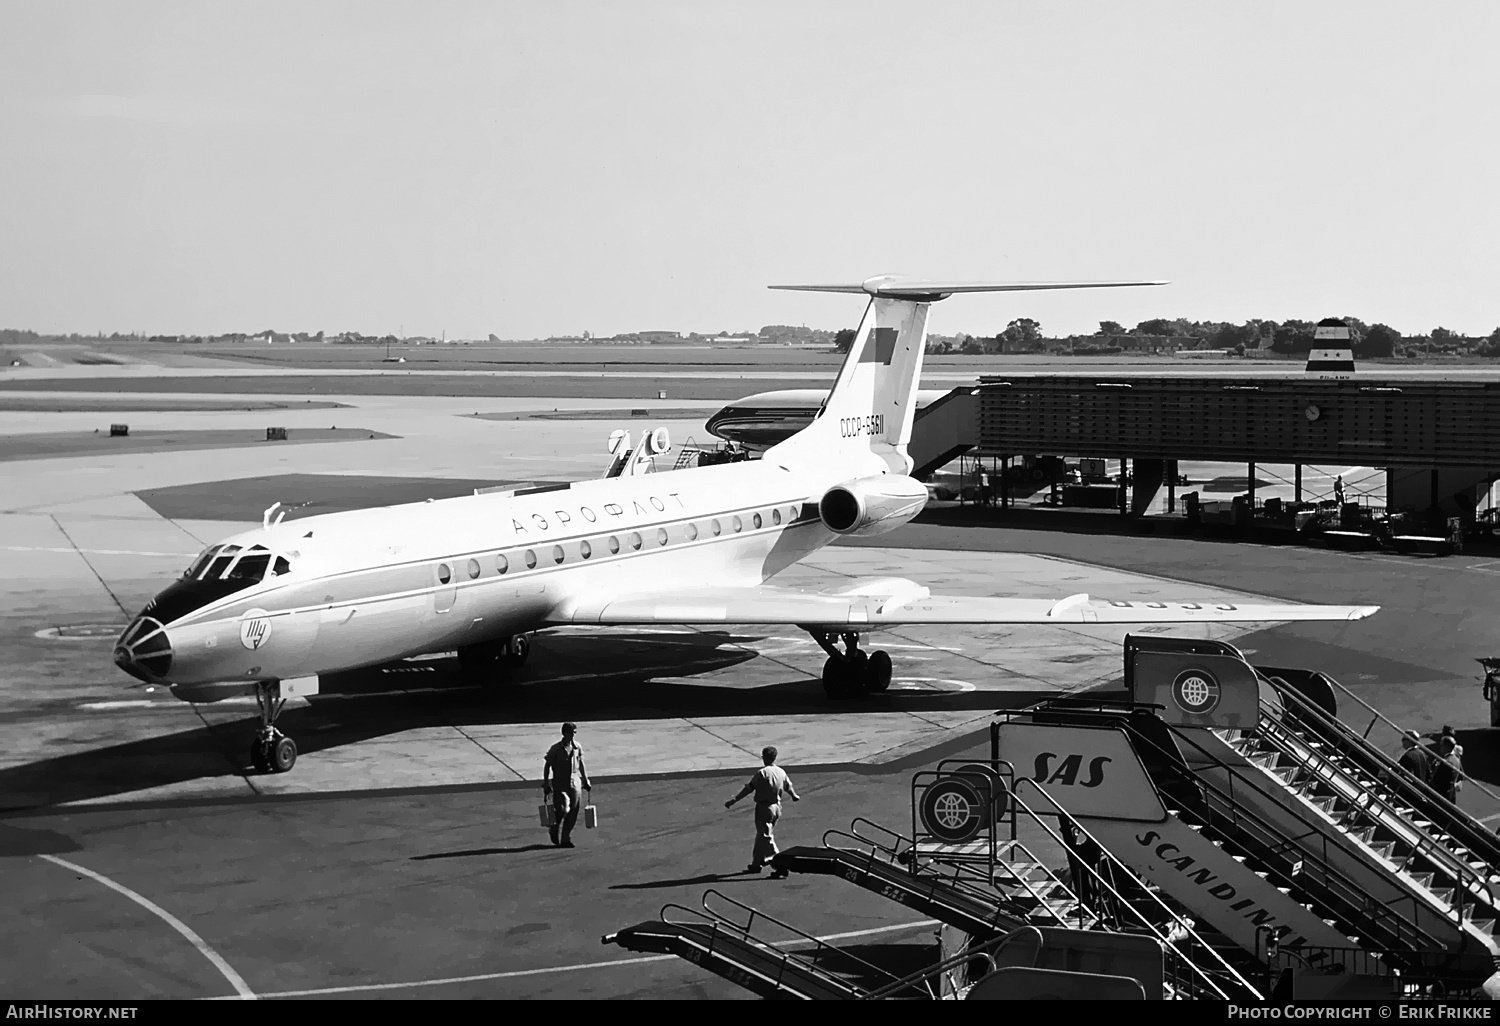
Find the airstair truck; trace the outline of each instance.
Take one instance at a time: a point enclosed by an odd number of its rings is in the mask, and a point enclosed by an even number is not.
[[[1126,701],[1055,702],[1005,717],[996,725],[997,757],[1016,767],[1018,796],[1032,789],[1068,812],[1117,858],[1265,963],[1291,955],[1309,970],[1358,964],[1362,971],[1441,979],[1449,986],[1476,987],[1494,975],[1500,845],[1492,833],[1419,782],[1337,719],[1334,682],[1316,672],[1253,668],[1235,648],[1221,642],[1133,636],[1126,639]]]

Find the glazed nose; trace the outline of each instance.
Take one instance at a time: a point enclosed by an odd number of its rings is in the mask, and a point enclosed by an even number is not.
[[[143,681],[155,682],[165,678],[171,667],[173,653],[170,641],[161,623],[152,617],[140,616],[120,636],[114,650],[114,660],[117,666],[129,674]]]

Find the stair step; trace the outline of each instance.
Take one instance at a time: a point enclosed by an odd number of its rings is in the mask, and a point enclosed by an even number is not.
[[[1409,874],[1413,880],[1421,886],[1427,889],[1431,889],[1435,878],[1435,874],[1431,872],[1420,872]]]
[[[1477,931],[1493,937],[1496,923],[1495,919],[1472,919],[1468,921]]]
[[[1436,888],[1431,890],[1435,897],[1445,905],[1453,905],[1455,890],[1452,888]]]

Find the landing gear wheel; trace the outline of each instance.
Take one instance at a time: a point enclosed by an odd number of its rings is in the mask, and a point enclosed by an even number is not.
[[[531,648],[530,636],[524,634],[517,634],[508,639],[506,660],[512,667],[521,667],[527,662]]]
[[[256,695],[261,723],[251,747],[251,762],[255,769],[260,773],[285,772],[291,769],[297,759],[297,748],[292,739],[276,728],[275,722],[285,705],[285,700],[280,698],[279,681],[257,682]]]
[[[845,647],[841,652],[834,643],[834,634],[818,631],[810,631],[816,641],[829,654],[823,668],[822,678],[826,694],[833,699],[855,698],[888,685],[890,678],[890,659],[883,653],[876,654],[885,658],[871,662],[873,658],[858,648],[858,635],[852,632],[841,635]]]
[[[848,666],[842,658],[837,656],[830,656],[824,663],[822,678],[825,692],[830,699],[845,699],[854,696],[857,692],[854,686]]]

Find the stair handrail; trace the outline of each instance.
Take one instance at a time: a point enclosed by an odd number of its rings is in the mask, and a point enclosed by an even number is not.
[[[723,922],[728,928],[740,930],[746,942],[778,952],[782,951],[776,945],[752,934],[755,918],[763,919],[797,936],[801,941],[811,943],[818,954],[829,950],[841,957],[857,963],[879,975],[895,980],[894,974],[762,911],[726,895],[714,888],[704,891],[701,901],[703,913],[715,921]],[[714,910],[709,904],[710,895],[719,898],[747,913],[749,917],[743,927]]]
[[[1046,799],[1060,819],[1066,819],[1073,828],[1091,841],[1110,864],[1134,878],[1136,874],[1085,829],[1047,789],[1035,780],[1023,777],[1018,780],[1011,799],[1064,850],[1071,850],[1069,845],[1043,820],[1041,815],[1021,798],[1018,792],[1022,783],[1028,784]],[[1221,999],[1232,1000],[1198,964],[1184,954],[1169,935],[1165,935],[1132,902],[1127,900],[1101,873],[1080,858],[1077,863],[1091,875],[1097,884],[1109,892],[1123,909],[1128,909],[1156,940],[1169,950]],[[1169,907],[1153,892],[1146,888],[1145,892],[1166,916],[1204,949],[1223,970],[1258,1000],[1264,1000],[1264,995],[1207,943],[1187,921]]]
[[[1407,735],[1407,730],[1401,727],[1348,688],[1332,677],[1320,672],[1319,676],[1373,715],[1372,719],[1360,737],[1367,742],[1369,733],[1377,721],[1383,722],[1399,735]],[[1500,795],[1486,787],[1478,781],[1466,775],[1465,779],[1500,804]],[[1376,751],[1381,751],[1372,744]]]
[[[1374,923],[1390,920],[1395,932],[1395,947],[1410,933],[1412,950],[1443,949],[1443,945],[1416,922],[1416,910],[1424,905],[1415,893],[1406,894],[1414,915],[1406,920],[1387,904],[1370,908],[1363,892],[1351,889],[1326,854],[1331,846],[1354,858],[1364,858],[1341,831],[1309,831],[1304,837],[1316,836],[1323,851],[1321,855],[1313,849],[1297,847],[1279,826],[1244,806],[1233,794],[1236,784],[1275,802],[1274,794],[1260,781],[1229,764],[1174,725],[1159,719],[1177,742],[1194,750],[1202,759],[1228,774],[1228,792],[1184,764],[1181,751],[1167,750],[1132,724],[1129,712],[1143,707],[1135,703],[1097,701],[1063,708],[1048,708],[1042,704],[1024,712],[1066,713],[1075,709],[1089,714],[1110,716],[1126,729],[1134,743],[1158,753],[1184,782],[1202,795],[1215,795],[1228,809],[1208,809],[1217,816],[1227,818],[1241,834],[1253,826],[1253,841],[1271,854],[1290,853],[1300,859],[1312,859],[1322,871],[1321,888]],[[1290,874],[1277,873],[1288,885],[1297,883]]]
[[[1462,926],[1464,897],[1471,903],[1477,900],[1471,888],[1475,885],[1489,896],[1489,907],[1500,911],[1492,885],[1461,858],[1414,824],[1408,822],[1403,814],[1371,789],[1360,787],[1362,798],[1352,799],[1355,807],[1364,810],[1376,809],[1409,826],[1417,841],[1402,840],[1454,878],[1456,921]],[[1290,729],[1281,724],[1276,724],[1276,731],[1265,731],[1265,736],[1274,743],[1279,751],[1296,761],[1325,782],[1334,773],[1349,777],[1343,768],[1323,754],[1314,751],[1308,746],[1310,758],[1302,759],[1277,734]],[[1317,767],[1324,767],[1330,772],[1326,775]],[[1266,722],[1276,723],[1268,717]]]
[[[668,911],[673,909],[689,914],[712,929],[704,952],[709,956],[728,957],[715,948],[722,929],[730,939],[737,939],[758,951],[777,960],[777,974],[774,978],[760,974],[778,989],[783,988],[788,966],[794,966],[826,983],[852,991],[857,989],[849,982],[823,969],[811,961],[782,950],[774,945],[744,933],[738,925],[675,902],[668,902],[661,907],[659,915],[662,922],[676,926],[691,925],[668,918]],[[737,938],[733,935],[737,932],[741,935]]]
[[[1230,765],[1172,724],[1164,724],[1178,742],[1188,745],[1211,764],[1229,774],[1229,794],[1184,764],[1180,770],[1186,774],[1186,782],[1205,793],[1212,793],[1229,805],[1228,817],[1238,830],[1242,820],[1255,826],[1264,834],[1275,840],[1274,844],[1257,837],[1257,841],[1274,853],[1290,851],[1301,859],[1315,858],[1323,872],[1324,887],[1331,893],[1340,894],[1345,902],[1373,918],[1383,915],[1395,918],[1399,938],[1402,925],[1434,947],[1442,946],[1415,922],[1415,913],[1410,921],[1401,917],[1388,905],[1381,905],[1379,914],[1363,907],[1358,899],[1366,897],[1361,891],[1336,888],[1334,884],[1344,885],[1343,875],[1330,862],[1326,854],[1329,844],[1354,856],[1360,855],[1341,831],[1332,834],[1319,830],[1311,830],[1299,837],[1316,837],[1324,850],[1322,857],[1308,848],[1287,847],[1294,840],[1285,835],[1277,825],[1248,809],[1234,797],[1233,790],[1236,780],[1243,787],[1274,801],[1273,793],[1253,777],[1244,774],[1239,767]],[[1130,731],[1132,743],[1145,744],[1168,758],[1181,759],[1181,752],[1166,752],[1152,739],[1134,729]],[[1407,894],[1415,912],[1418,905],[1417,895]],[[1289,884],[1297,882],[1288,874],[1282,878]],[[1412,950],[1421,950],[1420,946],[1414,945]]]
[[[1300,694],[1297,688],[1257,668],[1257,675],[1277,689],[1278,694],[1294,696],[1301,703],[1309,705],[1320,721],[1328,725],[1334,734],[1349,740],[1358,750],[1382,765],[1387,771],[1400,770],[1393,776],[1428,802],[1441,802],[1435,807],[1450,820],[1456,820],[1472,838],[1476,837],[1492,848],[1500,847],[1500,835],[1424,782],[1411,775],[1393,758],[1368,739],[1368,732],[1377,720],[1373,719],[1364,734],[1358,734],[1341,720]],[[1316,673],[1320,679],[1334,686],[1374,713],[1376,717],[1404,736],[1406,732],[1333,678],[1323,673]],[[1500,803],[1500,796],[1466,774],[1464,779]]]
[[[1470,878],[1488,895],[1490,907],[1500,912],[1494,889],[1486,877],[1477,872],[1460,857],[1412,824],[1412,830],[1421,839],[1414,846],[1435,863],[1446,866],[1455,878],[1455,912],[1461,929],[1463,920],[1463,897],[1467,896],[1472,901],[1474,896],[1463,878]],[[1330,724],[1330,718],[1326,712],[1288,686],[1282,687],[1268,680],[1283,700],[1290,699],[1297,705],[1299,716],[1312,715],[1326,724]],[[1368,804],[1378,804],[1382,810],[1399,821],[1406,822],[1403,815],[1372,790],[1364,789],[1370,795]],[[1312,755],[1337,771],[1342,772],[1342,768],[1307,746]],[[1292,729],[1263,713],[1263,718],[1274,724],[1278,730],[1287,731]],[[1405,776],[1406,770],[1386,760],[1390,768]],[[1278,746],[1293,758],[1298,758],[1282,744]],[[1383,759],[1385,754],[1375,749]]]
[[[851,822],[848,835],[876,847],[888,853],[894,861],[900,861],[902,854],[901,844],[905,844],[907,852],[915,849],[915,841],[907,836],[864,817],[856,817]],[[886,845],[873,838],[868,837],[859,830],[861,824],[887,835],[895,840],[895,846]]]
[[[987,953],[971,950],[951,956],[936,965],[913,973],[858,996],[857,1000],[880,1000],[920,985],[924,985],[959,966],[977,960],[987,965],[986,975],[996,970],[993,957]],[[929,985],[926,990],[931,995],[931,989]]]
[[[1329,842],[1349,856],[1363,857],[1344,831],[1331,832],[1313,829],[1294,838],[1284,834],[1278,826],[1247,810],[1232,794],[1235,781],[1275,802],[1275,790],[1226,762],[1173,724],[1166,725],[1175,738],[1230,774],[1230,792],[1228,796],[1220,788],[1189,768],[1191,781],[1206,790],[1211,790],[1230,804],[1230,817],[1237,826],[1243,817],[1279,840],[1271,849],[1294,853],[1301,858],[1316,858],[1323,871],[1323,885],[1332,894],[1341,894],[1347,903],[1374,919],[1394,917],[1397,924],[1397,937],[1401,937],[1401,927],[1410,927],[1410,931],[1433,947],[1443,947],[1415,921],[1420,898],[1415,894],[1405,895],[1412,905],[1412,919],[1401,918],[1389,904],[1382,904],[1377,912],[1359,901],[1366,896],[1363,891],[1336,888],[1344,883],[1343,873],[1328,859]],[[1316,836],[1323,848],[1322,856],[1307,847],[1296,846],[1295,841]],[[1136,731],[1136,738],[1155,746],[1155,741]],[[1424,950],[1421,945],[1413,945],[1413,950]],[[1288,874],[1287,883],[1296,883]]]
[[[1007,885],[1019,884],[1036,903],[1035,909],[1027,913],[1032,916],[1039,910],[1050,916],[1064,928],[1084,929],[1084,912],[1098,919],[1072,888],[1059,879],[1044,862],[1022,842],[1018,840],[1007,842],[1007,850],[1012,853],[1018,848],[1027,860],[1034,862],[1048,874],[1048,882],[1062,888],[1070,901],[1080,909],[1077,924],[1071,926],[1066,918],[1048,904],[1048,896],[1040,893],[1031,881],[1007,866],[1008,880],[999,881],[995,874],[995,864],[999,862],[998,851],[993,852],[989,876],[984,878],[961,863],[953,862],[954,874],[950,881],[956,886],[968,888],[970,883],[958,879],[959,873],[969,873],[980,879],[987,879],[997,892],[1001,881]],[[1014,897],[1007,896],[1012,901],[1016,901]]]

